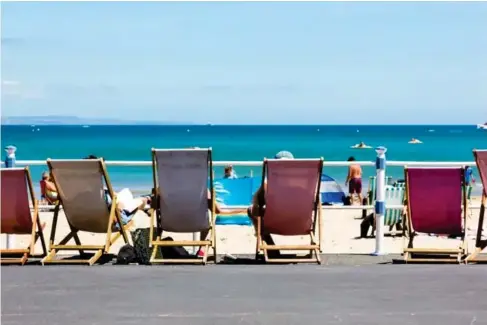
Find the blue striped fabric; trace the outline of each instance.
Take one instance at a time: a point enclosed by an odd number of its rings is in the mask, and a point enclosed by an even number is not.
[[[322,204],[343,204],[344,200],[345,194],[338,183],[334,179],[327,175],[322,175],[321,180],[320,190],[321,200]]]

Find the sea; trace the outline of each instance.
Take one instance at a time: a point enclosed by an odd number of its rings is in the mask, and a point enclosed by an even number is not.
[[[12,145],[17,147],[16,160],[76,159],[92,155],[112,160],[151,161],[151,148],[183,148],[190,147],[213,148],[213,160],[236,161],[260,161],[266,157],[271,158],[278,152],[282,150],[290,151],[296,158],[315,158],[322,157],[327,161],[345,161],[352,156],[357,160],[374,161],[376,156],[375,147],[382,146],[387,148],[387,160],[414,161],[473,161],[472,149],[487,148],[487,132],[472,125],[322,125],[95,125],[91,126],[69,125],[1,125],[1,141],[3,146]],[[121,167],[110,166],[108,171],[115,189],[129,188],[136,192],[149,192],[152,185],[152,171],[150,167]],[[324,172],[343,186],[347,173],[347,167],[325,167]],[[238,176],[260,176],[262,171],[260,167],[234,167]],[[403,167],[388,167],[386,173],[394,179],[403,179]],[[36,188],[42,173],[48,166],[32,166],[31,170]],[[364,167],[364,184],[366,188],[368,178],[375,175],[375,167]],[[354,149],[350,147],[362,141],[372,149]],[[222,177],[223,167],[215,167],[215,178]],[[412,137],[421,140],[422,144],[408,144]],[[474,188],[474,193],[481,193],[480,185]],[[474,176],[478,179],[478,171],[474,167]]]

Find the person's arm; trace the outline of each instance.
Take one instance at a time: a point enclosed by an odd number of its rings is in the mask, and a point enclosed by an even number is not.
[[[50,181],[44,181],[46,190],[53,192],[57,192],[57,190],[54,183]]]
[[[227,209],[223,210],[219,204],[218,204],[215,199],[215,210],[216,214],[225,215],[232,215],[237,214],[246,213],[246,209]],[[208,198],[209,209],[213,209],[212,208],[210,205],[212,201],[211,200],[211,194],[209,190],[208,190],[207,194],[208,194],[207,198]]]

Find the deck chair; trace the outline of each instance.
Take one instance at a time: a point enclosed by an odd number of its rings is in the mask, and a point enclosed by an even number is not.
[[[478,255],[487,248],[487,239],[482,239],[484,223],[485,219],[485,208],[487,204],[487,150],[474,150],[473,152],[476,162],[481,180],[483,185],[483,189],[481,203],[478,225],[477,229],[475,249],[465,260],[466,263],[473,262],[487,262],[487,258],[482,258]]]
[[[259,253],[263,251],[266,262],[288,263],[301,262],[307,263],[312,262],[321,263],[320,257],[321,245],[321,213],[320,188],[323,164],[323,159],[303,160],[285,160],[265,159],[263,164],[262,181],[261,188],[264,188],[265,205],[257,219],[257,231],[256,260]],[[310,245],[276,245],[266,242],[264,238],[267,234],[271,235],[294,236],[310,235]],[[309,258],[294,258],[290,259],[280,258],[269,258],[268,250],[276,251],[285,250],[309,250]],[[315,235],[317,227],[317,239]]]
[[[370,176],[369,179],[367,194],[367,201],[369,205],[373,205],[376,199],[376,176]],[[392,181],[392,177],[390,176],[386,176],[386,185],[390,184]]]
[[[388,205],[392,206],[397,205],[403,205],[404,201],[405,189],[402,187],[394,187],[386,189],[385,203],[386,207],[384,218],[384,225],[389,227],[389,229],[391,232],[393,227],[401,223],[402,220],[403,208],[387,208]]]
[[[38,203],[35,197],[32,181],[28,167],[23,168],[1,168],[1,233],[9,235],[31,235],[30,243],[27,248],[17,249],[10,248],[0,250],[1,258],[1,264],[19,264],[24,265],[30,257],[35,257],[35,244],[40,238],[43,252],[41,258],[47,254],[45,241],[42,230],[42,226],[39,218]],[[32,214],[30,206],[29,199],[32,203],[34,208]]]
[[[150,243],[153,249],[150,260],[151,263],[196,263],[207,264],[209,250],[211,246],[216,262],[216,238],[215,227],[216,215],[215,211],[216,205],[213,184],[211,149],[174,149],[170,150],[152,149],[153,171],[154,190],[155,196],[152,201],[155,205],[151,215]],[[156,258],[156,254],[161,246],[165,247],[170,246],[196,246],[205,247],[205,253],[203,258],[183,258],[179,259]],[[180,233],[198,233],[209,231],[209,239],[194,241],[169,241],[161,240],[164,231]],[[208,199],[208,190],[211,194],[211,200]]]
[[[393,228],[402,222],[403,208],[390,208],[387,206],[394,206],[403,205],[404,201],[405,189],[396,187],[387,187],[385,193],[385,204],[384,225],[389,227],[389,231],[390,231],[392,235],[397,235]],[[373,229],[374,234],[376,226],[374,222]]]
[[[50,237],[49,254],[42,260],[42,264],[54,263],[93,264],[103,255],[109,252],[111,246],[121,235],[127,244],[128,238],[126,232],[131,223],[122,226],[120,213],[116,206],[116,198],[108,176],[104,162],[100,159],[86,160],[54,160],[48,159],[47,164],[51,173],[58,192],[59,200],[55,207]],[[55,243],[56,228],[61,204],[71,230],[59,243]],[[106,234],[105,243],[97,245],[83,245],[78,236],[79,231]],[[57,253],[63,250],[78,250],[80,254],[80,259],[57,259]],[[107,192],[112,201],[111,207],[109,207],[105,198],[105,190],[104,183],[106,184]],[[91,258],[83,259],[84,251],[95,251]],[[67,244],[72,238],[76,244]],[[118,226],[118,230],[113,229]]]
[[[408,168],[406,165],[405,170],[407,205],[407,239],[406,235],[406,229],[403,229],[404,244],[403,257],[406,262],[455,262],[459,263],[464,256],[466,248],[465,227],[467,213],[466,204],[466,194],[464,184],[464,168]],[[413,243],[417,233],[423,233],[461,237],[461,245],[455,249],[427,248],[414,248]]]

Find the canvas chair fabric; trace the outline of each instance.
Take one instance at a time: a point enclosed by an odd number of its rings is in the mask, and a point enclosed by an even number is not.
[[[481,205],[479,213],[479,217],[476,236],[475,247],[474,251],[465,259],[466,263],[474,262],[479,263],[483,263],[487,262],[487,257],[480,255],[487,247],[487,239],[482,238],[485,219],[485,211],[487,199],[487,150],[474,150],[473,154],[475,158],[480,177],[483,187],[483,193],[481,201]]]
[[[28,247],[20,248],[9,248],[0,250],[1,260],[1,264],[17,264],[24,265],[30,258],[35,256],[35,245],[38,239],[41,239],[42,257],[47,254],[46,246],[39,217],[38,204],[36,200],[29,169],[27,168],[2,168],[0,177],[1,185],[1,233],[13,235],[31,235]],[[33,210],[31,213],[30,200],[33,206]]]
[[[66,217],[71,226],[78,230],[96,233],[106,233],[110,214],[104,195],[103,171],[100,168],[100,162],[97,160],[65,160],[61,161],[55,160],[50,160],[49,163],[58,190],[58,194],[63,206]]]
[[[463,172],[463,168],[407,168],[407,185],[408,195],[409,213],[414,231],[422,233],[430,233],[447,235],[459,235],[463,233],[462,216],[462,196]]]
[[[466,194],[464,185],[464,168],[409,168],[406,165],[405,170],[407,200],[407,234],[404,238],[403,256],[405,262],[433,262],[460,263],[464,257],[467,248],[464,227],[466,220]],[[460,237],[461,242],[457,248],[428,248],[424,247],[418,248],[414,247],[414,239],[418,233],[424,233]]]
[[[477,165],[479,172],[480,179],[483,185],[483,195],[487,197],[487,150],[476,150],[475,153],[475,157]]]
[[[161,216],[161,222],[162,230],[173,232],[200,232],[210,229],[210,216],[208,212],[208,188],[209,166],[209,150],[187,149],[189,150],[154,150],[155,157],[156,161],[157,175],[156,179],[159,192],[159,204]]]
[[[309,160],[305,161],[291,160],[267,160],[267,189],[265,192],[266,207],[262,225],[264,229],[270,233],[281,235],[304,235],[309,234],[313,227],[313,213],[315,208],[316,196],[321,175],[321,164],[320,160]]]
[[[109,181],[104,164],[101,159],[65,160],[54,160],[48,159],[47,163],[58,191],[59,201],[54,210],[53,223],[50,239],[49,253],[42,261],[43,265],[53,263],[87,264],[92,265],[98,261],[104,254],[108,253],[113,243],[122,236],[126,244],[128,240],[126,230],[133,222],[129,222],[118,229],[115,225],[121,223],[120,214],[116,207],[116,199]],[[58,218],[61,204],[63,206],[65,215],[71,230],[65,237],[56,244],[55,239]],[[96,245],[83,245],[78,236],[79,231],[105,234],[106,238],[102,244]],[[56,258],[58,252],[64,250],[77,250],[80,254],[80,259],[60,259]],[[109,195],[112,199],[112,203],[110,207],[105,199],[104,183],[106,185]],[[93,255],[87,259],[83,258],[85,251],[94,251]],[[70,240],[74,240],[77,245],[66,245]]]
[[[25,168],[17,168],[7,169],[1,168],[1,233],[6,234],[31,234],[33,225],[31,212],[29,202],[29,191],[28,187]]]
[[[261,187],[265,189],[260,208],[260,214],[257,218],[257,233],[256,260],[260,252],[264,252],[265,262],[281,263],[314,262],[320,264],[321,236],[321,215],[320,190],[323,159],[309,160],[273,160],[264,160],[262,182]],[[289,236],[308,235],[311,243],[299,245],[275,245],[270,237],[271,234]],[[281,256],[271,256],[269,252],[282,250],[287,251],[297,250],[309,252],[309,256],[288,258]],[[317,237],[314,236],[317,229]]]
[[[403,209],[401,208],[388,208],[388,206],[393,205],[404,205],[404,199],[405,189],[397,187],[392,187],[390,188],[386,188],[385,194],[385,204],[386,208],[384,218],[384,224],[387,226],[391,226],[395,225],[401,221],[402,217]]]

